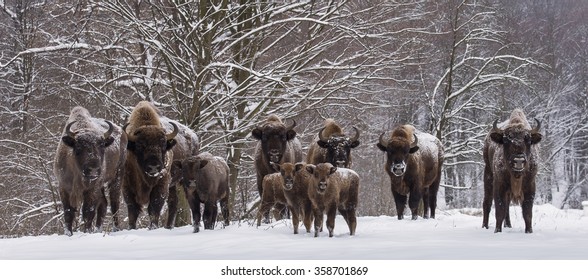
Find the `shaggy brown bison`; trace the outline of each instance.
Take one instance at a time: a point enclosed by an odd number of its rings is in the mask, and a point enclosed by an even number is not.
[[[354,235],[357,226],[356,215],[356,209],[358,204],[359,186],[359,176],[353,170],[344,168],[338,168],[329,163],[321,163],[315,166],[310,164],[306,165],[306,171],[312,174],[308,188],[308,195],[311,202],[314,221],[315,237],[318,237],[319,232],[322,230],[323,216],[326,212],[327,218],[326,223],[329,233],[329,237],[332,237],[335,224],[335,220],[337,209],[344,218],[350,230],[350,235]]]
[[[385,138],[383,133],[380,135],[377,147],[386,153],[387,160],[385,164],[385,169],[389,176],[391,181],[391,187],[397,211],[398,219],[402,219],[408,196],[408,203],[412,213],[412,219],[415,220],[418,216],[417,212],[419,204],[422,198],[424,205],[424,212],[423,217],[428,219],[430,210],[430,217],[435,219],[435,211],[437,203],[437,193],[439,188],[441,175],[441,168],[444,160],[442,144],[438,139],[431,135],[417,130],[411,125],[401,125],[391,131],[389,138]]]
[[[258,191],[261,199],[263,195],[263,189],[262,185],[264,176],[275,172],[270,163],[279,163],[288,162],[295,163],[303,160],[302,147],[300,142],[296,136],[296,132],[292,129],[297,125],[294,120],[290,126],[286,126],[278,116],[274,115],[270,115],[262,124],[252,130],[252,136],[259,141],[256,145],[254,153],[254,163],[256,171]],[[285,207],[280,211],[285,212]]]
[[[219,157],[216,157],[209,153],[205,152],[195,156],[188,157],[183,160],[174,161],[174,173],[179,172],[182,184],[192,212],[193,225],[195,233],[199,232],[201,216],[200,203],[204,203],[203,220],[205,229],[214,229],[218,212],[217,202],[219,202],[221,207],[221,212],[224,219],[224,226],[229,225],[229,208],[228,201],[230,192],[229,183],[229,168],[225,160]]]
[[[537,173],[538,145],[542,138],[540,131],[541,122],[535,119],[537,126],[532,129],[522,109],[515,109],[508,120],[499,124],[495,121],[492,128],[486,138],[483,153],[485,163],[484,180],[483,227],[488,228],[489,213],[494,199],[496,223],[495,232],[501,232],[503,221],[505,221],[505,227],[511,227],[509,212],[510,202],[521,203],[526,233],[532,233],[532,208],[536,190],[535,177]]]
[[[325,119],[324,126],[314,138],[311,144],[305,161],[310,164],[315,164],[328,162],[338,167],[350,168],[352,162],[351,153],[351,149],[356,147],[360,144],[359,139],[359,130],[355,127],[353,127],[355,133],[353,137],[349,137],[345,134],[340,126],[332,119]]]
[[[54,173],[57,179],[64,211],[65,234],[71,237],[73,230],[72,225],[78,206],[82,205],[82,216],[84,223],[83,232],[92,232],[94,218],[96,217],[96,227],[100,231],[107,209],[107,200],[105,196],[105,186],[109,194],[111,211],[113,216],[113,230],[117,230],[119,226],[118,212],[120,201],[120,186],[126,152],[127,139],[121,128],[108,121],[91,117],[90,113],[84,107],[74,107],[71,112],[57,148],[54,164]]]
[[[272,173],[264,176],[262,184],[263,191],[260,204],[257,215],[257,226],[260,226],[261,224],[262,217],[264,217],[264,223],[270,223],[269,213],[272,208],[275,208],[276,213],[274,213],[276,220],[281,219],[281,210],[287,206],[287,202],[283,190],[283,186],[284,182],[281,175],[278,173]]]
[[[137,218],[142,211],[144,205],[147,205],[147,211],[150,218],[149,228],[154,229],[158,227],[160,213],[169,192],[169,187],[171,179],[170,170],[172,164],[173,154],[172,149],[177,142],[174,138],[179,132],[178,126],[172,121],[173,131],[168,134],[161,123],[158,111],[150,102],[140,101],[131,113],[129,120],[124,129],[128,136],[128,152],[125,164],[125,174],[122,186],[123,196],[128,208],[129,229],[136,229]],[[172,209],[178,206],[170,205]]]

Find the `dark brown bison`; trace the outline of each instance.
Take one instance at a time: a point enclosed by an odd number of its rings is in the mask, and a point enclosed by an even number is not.
[[[539,130],[541,125],[540,121],[536,120],[537,126],[532,129],[523,111],[519,109],[515,109],[508,120],[499,124],[495,121],[492,128],[486,138],[483,153],[485,163],[484,180],[483,227],[488,228],[489,213],[494,199],[496,223],[495,232],[502,232],[502,222],[505,221],[505,227],[511,227],[509,212],[510,202],[521,203],[526,233],[532,233],[532,208],[536,190],[535,177],[537,173],[538,147],[537,143],[541,142],[542,136]]]
[[[71,236],[73,231],[72,224],[78,207],[82,205],[82,216],[84,223],[83,232],[92,232],[94,218],[96,217],[96,227],[99,232],[107,210],[107,200],[105,194],[105,186],[109,194],[111,211],[113,216],[113,231],[118,230],[119,225],[118,212],[120,201],[120,187],[126,153],[127,138],[121,128],[108,121],[91,117],[90,113],[83,107],[74,107],[70,114],[57,149],[54,164],[54,173],[58,181],[61,198],[64,210],[65,234]]]
[[[359,185],[359,176],[353,170],[344,168],[338,168],[329,163],[321,163],[315,166],[310,164],[306,165],[306,169],[308,173],[312,174],[308,188],[308,195],[311,202],[314,221],[315,237],[318,237],[319,232],[322,231],[323,217],[326,212],[327,218],[326,223],[329,233],[329,238],[333,236],[337,209],[345,220],[350,230],[350,235],[354,235],[357,226],[356,213],[356,209],[358,205]]]
[[[314,138],[311,144],[305,161],[310,164],[315,164],[328,162],[338,167],[350,168],[352,162],[351,149],[356,147],[360,144],[359,139],[359,130],[355,127],[353,127],[355,133],[353,137],[350,137],[345,134],[340,126],[332,119],[325,119],[324,126]]]
[[[303,160],[302,147],[300,142],[296,136],[296,132],[292,129],[297,125],[294,120],[290,126],[285,125],[277,115],[271,115],[260,125],[252,130],[252,135],[255,139],[259,140],[255,148],[254,163],[256,171],[258,191],[261,199],[263,190],[262,184],[264,176],[275,172],[270,163],[276,163],[280,164],[286,162],[296,163]]]
[[[389,176],[391,181],[391,187],[397,211],[398,219],[402,219],[408,196],[408,203],[412,213],[412,219],[415,220],[418,216],[417,211],[422,198],[424,205],[424,212],[423,217],[428,219],[430,210],[430,217],[435,219],[435,213],[437,202],[437,195],[439,188],[441,176],[441,170],[444,158],[442,144],[438,139],[431,135],[417,130],[411,125],[401,125],[392,130],[389,137],[385,139],[384,132],[380,135],[377,147],[386,153],[386,158],[385,169]]]
[[[188,157],[182,160],[174,161],[174,170],[180,173],[181,182],[187,197],[192,213],[194,232],[199,232],[201,216],[200,207],[200,203],[204,203],[203,220],[205,229],[214,229],[218,212],[218,208],[217,203],[220,203],[222,216],[223,216],[225,226],[229,226],[229,208],[228,201],[230,192],[229,183],[229,168],[225,160],[219,157],[216,157],[209,153],[205,152],[197,155]]]
[[[165,201],[168,196],[171,179],[170,169],[172,164],[173,156],[172,149],[177,142],[175,138],[179,131],[177,124],[171,122],[174,131],[168,133],[161,123],[158,111],[150,102],[140,101],[131,113],[129,120],[124,129],[128,136],[128,152],[125,164],[125,174],[122,186],[123,196],[128,208],[129,229],[136,229],[137,218],[142,211],[143,206],[147,206],[147,211],[150,218],[150,230],[158,227],[160,213]],[[171,205],[168,207],[173,208],[178,206]]]
[[[178,132],[174,140],[177,143],[172,147],[173,157],[173,162],[182,160],[191,156],[197,155],[199,154],[200,146],[199,138],[193,130],[186,126],[175,122],[168,118],[160,115],[160,122],[166,131],[174,131],[174,125],[178,127]],[[178,199],[176,189],[177,184],[180,183],[181,176],[181,172],[173,172],[173,166],[172,171],[171,180],[169,185],[168,204],[168,217],[164,227],[170,229],[173,227],[177,211]]]

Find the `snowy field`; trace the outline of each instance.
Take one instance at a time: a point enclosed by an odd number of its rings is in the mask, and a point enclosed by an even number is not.
[[[101,233],[89,234],[77,232],[71,237],[59,235],[28,237],[12,239],[0,239],[0,260],[204,260],[205,267],[225,266],[225,264],[255,264],[264,263],[295,264],[299,261],[306,265],[341,263],[374,264],[381,269],[387,269],[386,261],[398,261],[409,266],[420,261],[437,264],[442,260],[459,261],[485,261],[502,260],[509,264],[516,260],[532,261],[535,272],[541,271],[543,260],[549,261],[566,260],[565,265],[577,263],[581,266],[588,264],[588,219],[580,210],[560,210],[550,205],[536,205],[534,209],[533,224],[534,233],[525,235],[520,206],[511,207],[512,228],[505,228],[502,233],[493,233],[494,218],[491,212],[490,229],[481,228],[482,218],[480,209],[469,209],[438,211],[437,219],[401,220],[387,216],[359,217],[356,236],[349,236],[347,226],[341,216],[337,216],[334,238],[329,238],[326,230],[316,239],[311,232],[293,235],[291,221],[284,220],[257,227],[249,223],[234,223],[222,229],[219,223],[214,231],[208,230],[193,234],[191,225],[171,230],[162,229],[152,230],[142,229],[130,231],[126,230],[108,234]],[[486,272],[489,276],[497,272],[495,268],[487,267]],[[1,262],[5,265],[13,262]],[[149,273],[148,266],[144,272]]]

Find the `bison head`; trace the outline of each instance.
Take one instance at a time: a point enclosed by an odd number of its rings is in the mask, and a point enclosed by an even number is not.
[[[293,189],[294,185],[294,180],[296,169],[295,165],[291,163],[285,163],[281,164],[273,163],[272,161],[271,165],[272,167],[275,171],[280,173],[283,180],[283,182],[284,190],[289,191]]]
[[[349,167],[350,163],[350,152],[351,148],[357,147],[360,143],[358,139],[360,134],[358,129],[354,126],[355,134],[352,138],[347,137],[344,135],[333,135],[330,137],[324,137],[323,132],[325,128],[322,128],[319,132],[319,139],[317,143],[321,148],[325,148],[327,152],[326,153],[327,162],[339,167]]]
[[[419,150],[418,143],[418,139],[416,135],[414,135],[414,141],[410,142],[403,137],[392,137],[387,143],[383,138],[385,133],[382,133],[379,138],[379,142],[377,145],[378,148],[383,151],[387,153],[387,165],[388,171],[392,174],[396,176],[403,176],[406,171],[408,156],[414,153]]]
[[[127,149],[134,154],[140,167],[145,174],[150,177],[158,177],[162,175],[165,170],[166,162],[166,154],[176,143],[175,137],[179,131],[178,127],[175,123],[171,122],[174,129],[172,133],[166,134],[164,130],[161,126],[149,125],[136,128],[128,137],[128,142]],[[124,131],[128,124],[123,127]]]
[[[503,130],[498,128],[497,125],[498,119],[493,124],[493,128],[490,133],[490,139],[503,147],[504,155],[509,171],[516,177],[520,177],[525,170],[528,170],[528,163],[531,150],[531,146],[540,142],[543,137],[539,131],[541,124],[540,120],[535,119],[537,126],[530,130],[526,129],[520,125],[510,126]]]
[[[253,129],[252,136],[256,139],[261,141],[261,148],[263,153],[270,163],[280,163],[287,146],[287,142],[295,138],[296,133],[293,129],[296,125],[296,121],[292,121],[293,123],[288,127],[282,124],[269,123],[257,128]]]
[[[172,170],[181,174],[183,185],[187,187],[194,188],[198,187],[198,177],[197,175],[201,173],[201,170],[210,162],[206,159],[204,159],[197,156],[193,156],[182,160],[177,160],[173,162]]]
[[[111,135],[114,129],[113,123],[106,121],[109,127],[107,131],[103,134],[100,134],[95,131],[89,130],[82,130],[72,133],[71,128],[75,121],[66,125],[65,134],[62,138],[62,142],[73,149],[75,161],[84,178],[88,180],[96,180],[101,174],[104,160],[105,148],[111,145],[114,141],[114,139]]]
[[[308,188],[314,188],[320,194],[324,194],[328,187],[328,177],[332,174],[336,172],[337,169],[338,168],[329,163],[321,163],[315,166],[311,164],[306,165],[306,169],[308,173],[312,174],[312,179],[314,183]]]

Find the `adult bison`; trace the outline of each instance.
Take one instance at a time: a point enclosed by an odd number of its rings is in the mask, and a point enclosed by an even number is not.
[[[501,232],[503,221],[505,222],[505,227],[511,227],[509,212],[510,201],[521,204],[526,233],[532,233],[532,208],[536,190],[535,179],[537,172],[538,144],[543,137],[539,131],[541,124],[539,120],[535,119],[537,126],[532,129],[522,109],[515,109],[508,120],[499,124],[495,121],[485,140],[483,155],[485,163],[484,180],[483,227],[488,228],[489,213],[494,199],[496,223],[495,232]]]
[[[351,149],[356,147],[360,144],[359,139],[359,130],[355,127],[353,127],[355,134],[351,138],[344,133],[342,128],[332,119],[325,119],[324,126],[315,137],[311,144],[305,161],[309,164],[315,164],[328,162],[335,166],[340,167],[350,168],[352,163],[351,154]]]
[[[401,125],[392,130],[388,139],[386,139],[383,132],[379,138],[378,148],[386,153],[387,160],[385,166],[386,171],[390,177],[392,193],[395,201],[397,211],[398,219],[403,219],[403,214],[408,196],[409,194],[408,203],[412,213],[412,219],[418,219],[417,211],[421,198],[424,203],[424,218],[428,218],[430,208],[430,217],[434,219],[437,202],[437,193],[439,188],[441,173],[441,168],[444,160],[442,144],[438,139],[431,135],[417,130],[411,125]]]
[[[126,152],[127,138],[121,128],[108,121],[92,117],[87,109],[78,106],[72,109],[61,138],[57,148],[54,164],[54,173],[57,179],[64,212],[65,234],[71,237],[73,230],[72,226],[77,208],[82,205],[83,232],[92,232],[94,218],[96,218],[96,228],[100,231],[107,209],[107,200],[105,194],[105,186],[109,194],[111,211],[113,216],[113,230],[117,230],[119,226],[118,212],[120,201],[120,186]]]
[[[286,162],[294,163],[303,161],[302,147],[300,142],[296,136],[296,132],[292,129],[297,125],[294,120],[291,125],[287,126],[283,123],[279,117],[275,115],[270,115],[265,122],[252,130],[252,135],[255,139],[259,140],[255,148],[255,157],[254,162],[257,178],[257,184],[260,197],[262,197],[263,188],[262,187],[263,177],[268,174],[276,172],[271,165],[273,163],[280,164]]]
[[[145,205],[150,219],[149,229],[157,228],[162,207],[168,195],[171,178],[170,170],[173,158],[172,148],[178,143],[175,138],[179,131],[178,125],[171,121],[173,131],[169,134],[162,125],[158,110],[149,102],[141,100],[131,113],[128,123],[123,127],[128,136],[128,152],[125,164],[125,174],[122,186],[123,196],[128,208],[129,229],[136,229],[137,218]],[[169,205],[170,209],[175,209],[176,205]],[[174,202],[168,201],[168,205]]]

